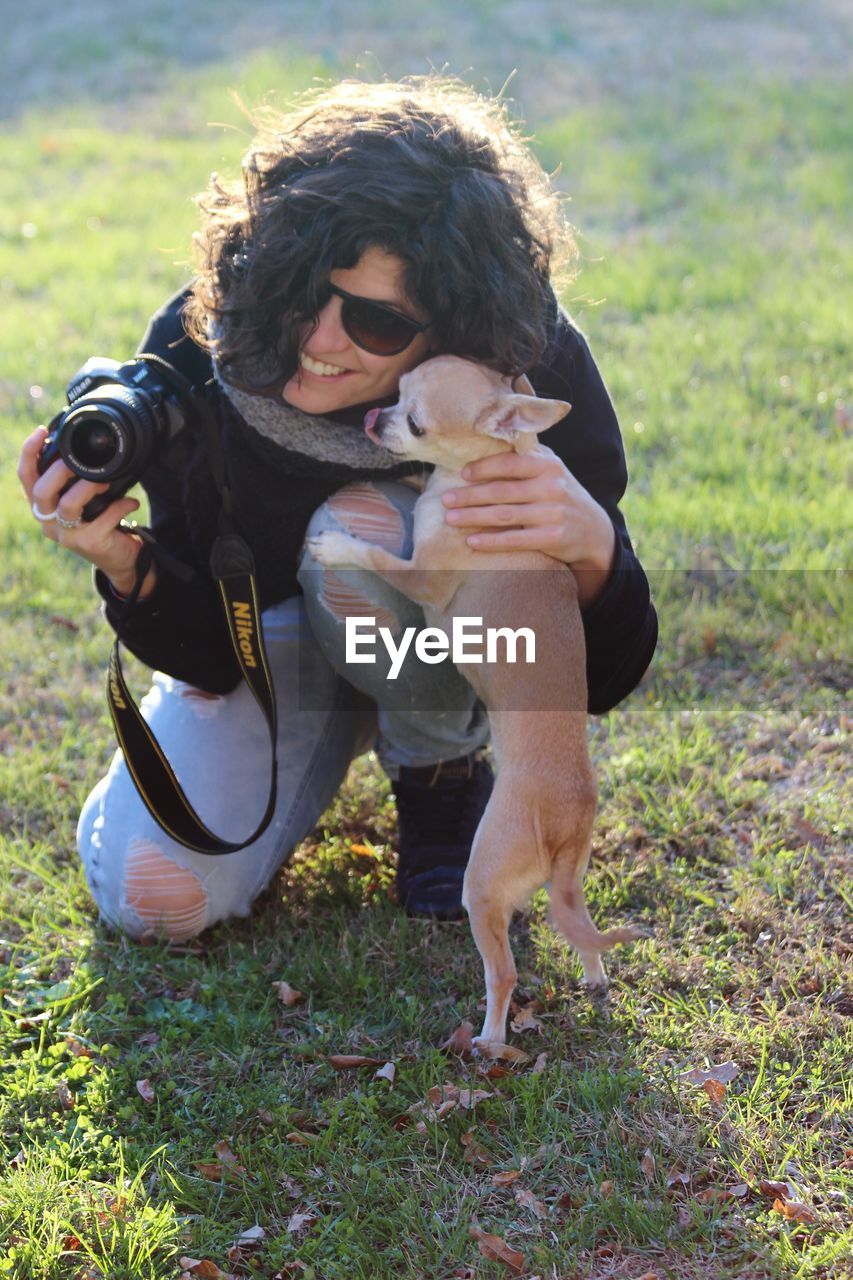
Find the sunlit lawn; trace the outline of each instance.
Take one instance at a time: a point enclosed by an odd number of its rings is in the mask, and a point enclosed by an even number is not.
[[[101,687],[109,640],[84,568],[40,540],[11,475],[20,438],[61,403],[65,380],[93,352],[122,358],[136,346],[148,315],[187,275],[194,191],[239,162],[246,129],[207,129],[207,119],[240,121],[217,73],[186,68],[180,92],[130,115],[78,103],[9,121],[0,141],[5,196],[0,214],[0,499],[6,672],[0,732],[3,1050],[0,1274],[21,1277],[177,1277],[182,1255],[238,1275],[301,1277],[506,1276],[509,1264],[482,1258],[471,1226],[505,1239],[525,1276],[841,1276],[847,1266],[842,1205],[850,1179],[848,1040],[849,898],[845,781],[850,618],[847,464],[853,397],[850,384],[850,113],[832,76],[790,84],[766,71],[724,92],[711,66],[673,121],[654,95],[532,121],[540,153],[573,196],[586,267],[563,295],[588,335],[620,413],[632,477],[625,509],[655,591],[663,628],[656,667],[626,704],[590,727],[603,792],[587,893],[597,920],[640,922],[650,938],[613,956],[610,1007],[592,1003],[545,922],[544,898],[513,927],[521,1006],[536,999],[538,1025],[511,1038],[530,1058],[498,1075],[439,1048],[456,1026],[482,1017],[480,963],[466,926],[408,921],[391,902],[395,818],[384,777],[372,757],[354,766],[344,792],[250,919],[217,928],[189,947],[134,946],[99,927],[73,850],[76,813],[113,749]],[[248,95],[307,84],[318,66],[263,55],[243,73]],[[484,1089],[490,1096],[437,1120],[412,1109],[439,1084]],[[393,1084],[367,1068],[336,1071],[328,1056],[348,1052],[396,1064]],[[708,1090],[681,1073],[734,1062],[738,1074]],[[271,984],[285,978],[304,998],[285,1007]]]

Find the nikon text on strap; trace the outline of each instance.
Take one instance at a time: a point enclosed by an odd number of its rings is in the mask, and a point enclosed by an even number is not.
[[[269,825],[275,811],[277,784],[276,740],[277,736],[277,714],[274,690],[264,645],[251,550],[232,526],[230,496],[225,478],[224,463],[217,429],[205,404],[201,417],[206,429],[210,466],[222,500],[219,522],[220,531],[211,551],[210,568],[219,588],[234,650],[243,676],[268,723],[271,747],[271,769],[269,795],[265,812],[256,830],[241,842],[225,841],[209,830],[192,807],[161,748],[127,688],[121,666],[118,639],[113,646],[108,672],[107,699],[118,741],[140,798],[159,825],[177,842],[200,853],[215,855],[237,852],[255,841]],[[149,541],[144,542],[137,561],[135,587],[127,601],[127,608],[133,607],[154,556]]]

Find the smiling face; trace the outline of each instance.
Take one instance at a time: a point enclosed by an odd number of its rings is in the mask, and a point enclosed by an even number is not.
[[[405,350],[394,356],[377,356],[366,351],[351,340],[344,330],[341,315],[343,299],[333,294],[318,315],[316,327],[306,323],[300,335],[300,365],[296,373],[284,386],[282,396],[287,403],[308,413],[322,414],[351,406],[379,401],[397,392],[400,377],[427,357],[430,344],[429,333],[418,334]],[[347,293],[386,304],[417,321],[425,322],[429,319],[407,299],[403,286],[404,264],[399,258],[377,247],[369,247],[353,268],[332,270],[329,281]]]

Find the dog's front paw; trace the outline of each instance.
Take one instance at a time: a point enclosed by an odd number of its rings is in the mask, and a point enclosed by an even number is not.
[[[306,550],[318,564],[328,567],[339,567],[347,565],[357,565],[359,561],[358,553],[359,541],[344,533],[333,530],[327,530],[306,538],[305,543]]]

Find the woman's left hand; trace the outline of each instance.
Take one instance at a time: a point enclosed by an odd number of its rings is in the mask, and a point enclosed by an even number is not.
[[[606,512],[579,483],[558,456],[543,444],[534,453],[508,451],[485,457],[467,465],[461,474],[468,483],[442,494],[448,524],[472,531],[465,540],[475,550],[537,550],[571,566],[577,579],[581,606],[590,603],[603,589],[613,563],[615,548],[615,528]]]

